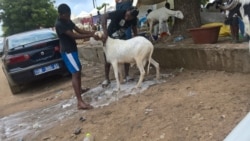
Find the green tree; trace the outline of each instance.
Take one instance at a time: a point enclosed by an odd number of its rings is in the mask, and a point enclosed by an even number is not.
[[[200,0],[202,5],[206,5],[209,1],[210,0]]]
[[[54,26],[55,20],[57,16],[57,12],[54,6],[54,1],[48,0],[0,0],[0,10],[1,8],[0,19],[2,20],[4,29],[4,36],[9,35],[29,30],[36,29],[40,27],[50,27]]]
[[[110,5],[108,3],[104,3],[100,6],[98,6],[95,8],[99,11],[104,7]]]

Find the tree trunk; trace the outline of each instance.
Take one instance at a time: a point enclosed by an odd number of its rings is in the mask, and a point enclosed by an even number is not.
[[[175,10],[179,10],[183,12],[184,18],[183,20],[177,19],[176,17],[175,22],[173,29],[173,34],[176,35],[184,35],[184,36],[188,34],[187,29],[192,28],[198,27],[201,25],[200,10],[200,0],[174,0]]]

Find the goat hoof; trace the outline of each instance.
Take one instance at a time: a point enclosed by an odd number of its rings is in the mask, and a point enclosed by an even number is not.
[[[157,79],[154,81],[158,84],[161,82],[160,79]]]
[[[132,88],[132,91],[136,91],[138,89],[136,88]]]
[[[135,87],[131,90],[134,92],[138,92],[140,89],[140,87]]]
[[[112,90],[115,92],[119,92],[120,90],[120,88],[117,88]]]

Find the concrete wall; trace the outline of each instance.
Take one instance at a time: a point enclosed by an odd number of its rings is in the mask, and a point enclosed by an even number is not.
[[[250,73],[250,55],[246,44],[238,44],[234,45],[234,44],[219,45],[213,44],[215,45],[180,45],[172,47],[158,47],[161,45],[156,45],[154,51],[153,58],[159,63],[161,68],[166,68],[170,69],[181,68],[181,67],[193,70],[214,70],[232,72],[239,72]],[[79,54],[84,60],[97,62],[99,63],[103,63],[103,51],[101,47],[83,47],[79,49]]]
[[[239,47],[233,47],[233,45],[224,46],[214,45],[182,45],[170,48],[168,48],[160,47],[162,48],[156,48],[153,55],[153,58],[159,62],[161,67],[164,68],[170,68],[172,69],[181,67],[189,69],[204,70],[213,70],[233,72],[250,72],[250,56],[247,47],[237,48]]]
[[[100,63],[104,63],[104,53],[102,47],[78,47],[79,57],[82,58],[83,58],[83,60],[94,62]]]

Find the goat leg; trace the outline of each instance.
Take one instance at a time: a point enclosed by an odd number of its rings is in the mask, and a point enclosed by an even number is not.
[[[116,62],[112,62],[112,64],[115,76],[117,85],[117,91],[120,91],[120,84],[118,72],[119,71],[118,68],[118,63]]]
[[[136,89],[140,87],[145,75],[145,72],[143,64],[141,61],[137,61],[137,66],[140,72],[140,77],[138,82],[136,86],[135,87]]]
[[[160,70],[159,63],[158,63],[153,59],[151,58],[150,62],[156,69],[156,79],[159,80],[160,76]]]

